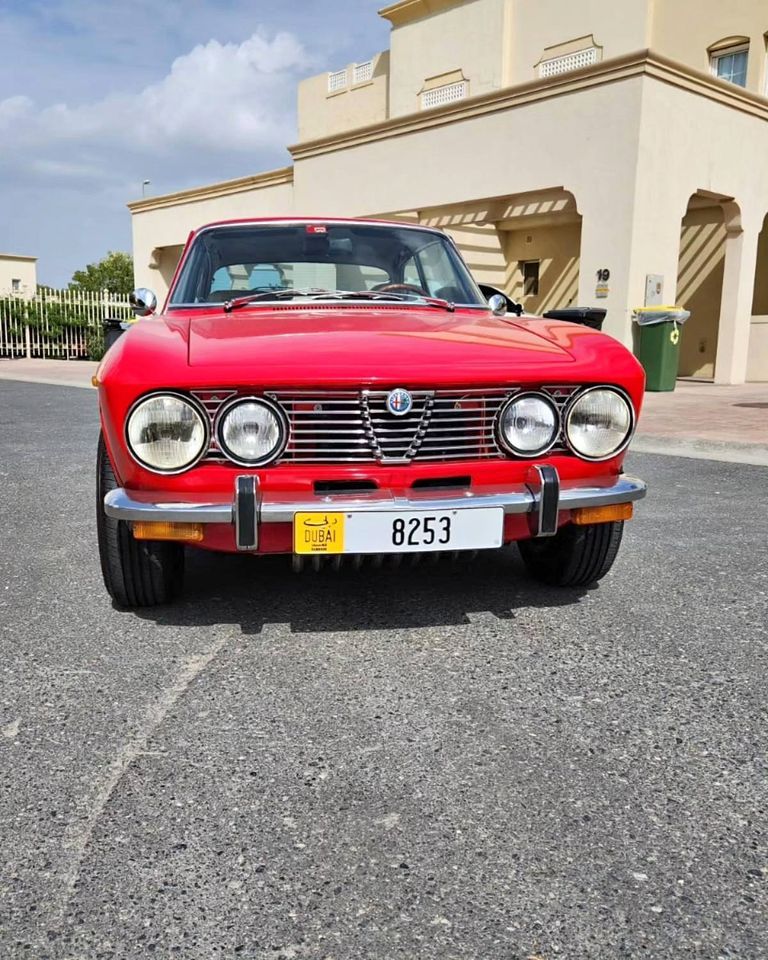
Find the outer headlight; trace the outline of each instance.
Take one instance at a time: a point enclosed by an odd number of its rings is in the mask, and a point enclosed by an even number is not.
[[[244,398],[235,401],[225,408],[218,422],[217,435],[219,445],[224,453],[232,460],[243,465],[250,466],[267,463],[273,460],[283,451],[287,438],[287,422],[281,409],[276,405],[262,398]]]
[[[136,404],[129,415],[126,426],[126,437],[131,452],[138,461],[153,471],[165,473],[180,472],[190,467],[201,457],[208,445],[208,429],[201,413],[191,401],[174,394],[156,394]]]
[[[580,394],[568,411],[566,419],[566,434],[569,444],[578,455],[591,460],[607,459],[620,451],[629,441],[633,427],[634,415],[631,405],[624,395],[611,388],[596,387],[587,390]]]
[[[502,410],[499,423],[499,433],[502,444],[512,453],[519,456],[530,457],[538,456],[549,450],[555,443],[559,434],[560,424],[559,414],[553,402],[541,394],[535,393],[515,395]]]

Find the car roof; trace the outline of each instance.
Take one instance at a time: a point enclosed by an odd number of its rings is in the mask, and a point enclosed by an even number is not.
[[[322,225],[345,224],[379,225],[403,228],[411,228],[445,235],[440,229],[406,221],[371,218],[312,217],[282,216],[280,217],[257,217],[241,218],[212,221],[197,228],[191,232],[196,234],[209,229],[222,226],[230,226],[266,224],[318,224]]]

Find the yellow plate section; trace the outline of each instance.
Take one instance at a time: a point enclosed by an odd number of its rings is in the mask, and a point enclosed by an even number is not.
[[[344,527],[345,515],[341,513],[309,512],[295,513],[294,520],[294,552],[298,554],[339,554],[344,552]]]

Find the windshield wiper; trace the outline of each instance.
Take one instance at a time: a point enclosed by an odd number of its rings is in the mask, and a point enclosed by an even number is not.
[[[229,313],[250,303],[261,301],[288,299],[295,297],[305,297],[311,294],[295,289],[279,289],[276,290],[258,293],[236,298],[226,301],[223,305],[224,312]]]
[[[423,304],[455,313],[455,305],[447,300],[420,295],[409,296],[387,291],[303,291],[295,289],[278,289],[244,296],[227,301],[223,305],[224,313],[230,313],[234,310],[252,303],[288,299],[296,297],[302,297],[318,300],[357,300],[394,301],[417,304]]]
[[[394,301],[418,304],[424,304],[453,312],[455,311],[455,304],[443,299],[420,295],[411,296],[385,291],[335,291],[319,294],[309,294],[315,299],[360,300],[375,300]]]

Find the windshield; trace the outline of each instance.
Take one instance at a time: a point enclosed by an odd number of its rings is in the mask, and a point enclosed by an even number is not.
[[[170,306],[223,304],[238,298],[258,295],[259,303],[269,302],[271,292],[282,302],[311,295],[314,299],[348,293],[369,294],[368,302],[375,302],[371,292],[416,303],[430,296],[461,305],[488,306],[453,245],[443,234],[404,226],[355,223],[311,223],[242,224],[217,227],[202,231],[195,240],[169,299]]]

